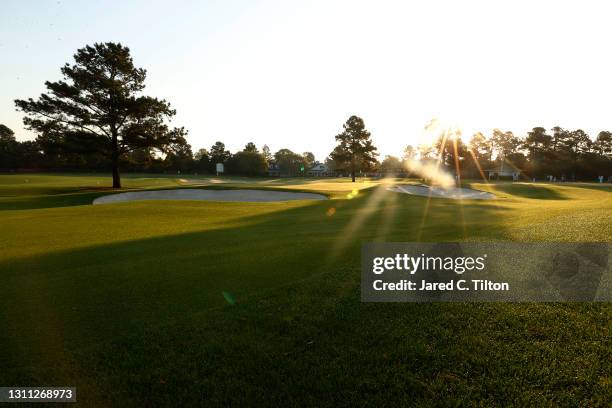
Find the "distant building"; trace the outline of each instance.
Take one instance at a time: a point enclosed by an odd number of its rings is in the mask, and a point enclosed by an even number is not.
[[[276,162],[272,161],[268,165],[268,176],[273,177],[293,177],[297,176],[320,177],[327,177],[336,176],[336,172],[333,171],[324,163],[315,162],[314,165],[305,171],[300,171],[296,174],[288,173],[283,173]]]
[[[493,179],[497,180],[502,179],[511,179],[514,181],[518,181],[521,173],[521,170],[514,166],[506,162],[501,162],[500,164],[493,168],[486,171],[490,180]]]
[[[311,177],[320,177],[335,176],[335,172],[334,172],[324,163],[315,162],[313,166],[309,169],[308,170],[306,174]]]
[[[270,162],[268,168],[268,176],[273,177],[280,177],[281,175],[280,169],[276,163],[274,162]]]

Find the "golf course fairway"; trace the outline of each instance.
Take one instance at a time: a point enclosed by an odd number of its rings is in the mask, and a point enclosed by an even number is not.
[[[13,174],[0,176],[0,385],[76,386],[81,406],[295,405],[304,406],[394,406],[469,405],[477,400],[483,406],[602,406],[610,403],[611,309],[609,303],[458,304],[364,303],[360,302],[360,249],[363,242],[515,241],[520,242],[560,241],[583,242],[612,242],[612,186],[583,183],[467,183],[469,187],[496,195],[495,200],[449,200],[388,192],[388,181],[335,179],[242,179],[221,184],[223,188],[277,189],[326,195],[331,199],[272,202],[141,201],[91,206],[93,199],[111,193],[108,175],[75,174],[67,175]],[[183,179],[151,175],[126,175],[123,189],[220,188],[196,177]]]

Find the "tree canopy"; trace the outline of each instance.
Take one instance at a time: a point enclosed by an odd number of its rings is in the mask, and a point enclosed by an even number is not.
[[[249,142],[245,147],[243,150],[245,152],[259,153],[259,152],[256,146],[253,142]]]
[[[212,147],[211,145],[210,154],[210,161],[214,167],[217,163],[221,163],[225,164],[231,156],[231,152],[225,148],[225,144],[218,140]]]
[[[304,173],[306,164],[303,156],[288,149],[281,149],[275,153],[274,156],[275,161],[282,174],[301,175]]]
[[[42,93],[38,99],[15,100],[16,107],[25,113],[24,122],[27,128],[38,132],[40,138],[62,150],[71,151],[96,152],[110,158],[113,175],[113,188],[121,188],[119,168],[121,158],[131,151],[148,147],[165,153],[172,144],[184,145],[186,132],[183,128],[169,128],[167,122],[177,113],[166,101],[141,94],[145,87],[146,70],[135,67],[129,49],[119,43],[108,42],[85,46],[75,52],[73,65],[66,64],[60,69],[64,79],[54,82],[46,82],[47,93]]]
[[[372,143],[370,132],[365,129],[364,121],[360,117],[353,115],[346,122],[343,126],[343,132],[334,137],[338,143],[335,149],[331,152],[330,157],[332,161],[338,164],[344,164],[350,173],[353,182],[355,182],[356,171],[367,171],[372,165],[376,163],[376,157],[378,156],[377,149]]]

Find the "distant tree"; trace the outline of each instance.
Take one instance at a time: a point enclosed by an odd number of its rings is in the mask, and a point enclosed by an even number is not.
[[[274,157],[277,165],[282,174],[291,175],[300,175],[304,173],[305,169],[305,162],[303,156],[299,154],[295,153],[288,149],[281,149],[275,153]]]
[[[152,150],[152,149],[145,147],[146,148],[135,149],[130,152],[126,155],[127,166],[132,170],[150,170],[153,166],[156,159]]]
[[[248,176],[258,176],[265,175],[268,169],[268,164],[263,156],[259,152],[248,151],[244,151],[238,152],[231,157],[228,161],[228,170],[233,173]]]
[[[460,170],[463,162],[467,156],[468,152],[466,147],[459,135],[454,135],[451,137],[446,137],[442,136],[436,141],[435,146],[441,161],[444,165],[455,170],[459,167]]]
[[[264,145],[262,148],[262,154],[266,161],[269,163],[273,160],[273,156],[269,147],[267,146],[269,145]]]
[[[411,145],[407,145],[404,149],[403,151],[402,158],[403,161],[414,160],[415,160],[418,153],[417,149]]]
[[[463,167],[465,176],[486,178],[485,170],[492,166],[492,146],[490,140],[486,138],[482,132],[476,132],[471,138],[466,147],[467,152],[465,165]]]
[[[16,142],[15,157],[15,167],[25,168],[32,169],[38,169],[42,165],[44,158],[42,155],[40,147],[36,141],[25,141],[21,142]]]
[[[135,67],[129,49],[118,43],[95,43],[78,50],[74,56],[75,63],[60,68],[65,80],[45,83],[49,93],[41,95],[38,100],[15,100],[16,106],[25,113],[24,123],[28,128],[43,134],[52,134],[67,149],[77,146],[81,150],[101,153],[110,157],[113,176],[113,188],[121,188],[119,169],[121,157],[131,150],[147,147],[163,151],[176,140],[186,134],[183,128],[169,129],[165,122],[174,116],[175,112],[167,101],[140,95],[145,86],[146,70]]]
[[[505,159],[511,154],[516,152],[518,147],[521,145],[521,141],[510,131],[504,132],[498,129],[494,129],[491,139],[492,146],[496,153],[497,153],[498,159]]]
[[[558,151],[558,149],[561,143],[561,140],[565,138],[565,135],[569,132],[564,129],[558,126],[556,126],[552,128],[551,145],[551,147],[553,151]]]
[[[592,142],[587,133],[581,129],[577,129],[566,134],[561,143],[561,149],[571,152],[575,156],[579,155],[579,154],[588,152],[590,150]]]
[[[306,168],[312,167],[314,165],[315,161],[315,157],[313,153],[311,152],[305,152],[302,154]]]
[[[569,161],[571,162],[570,169],[572,177],[575,180],[578,169],[578,162],[581,156],[590,151],[592,143],[588,135],[581,128],[573,131],[564,133],[558,149],[569,157]]]
[[[210,171],[211,166],[211,162],[210,155],[207,149],[201,148],[195,153],[194,158],[195,161],[194,166],[196,170],[202,172],[206,172]]]
[[[527,157],[521,152],[513,152],[504,158],[510,163],[511,168],[512,167],[516,167],[518,169],[522,169],[526,168],[527,164]]]
[[[435,147],[434,145],[425,143],[427,144],[422,144],[417,147],[417,149],[420,160],[429,160],[434,159],[438,156],[438,152]]]
[[[3,141],[15,141],[14,132],[4,124],[0,124],[0,140]]]
[[[345,173],[349,171],[349,167],[342,157],[343,157],[340,146],[336,146],[330,154],[325,160],[325,162],[329,169],[337,173]]]
[[[372,143],[370,132],[365,129],[364,120],[357,116],[351,116],[343,126],[343,132],[334,137],[338,143],[337,147],[333,150],[330,156],[333,160],[341,163],[345,163],[351,175],[352,182],[355,182],[356,172],[360,170],[368,170],[371,166],[377,162],[376,156],[378,156],[377,149]]]
[[[201,148],[195,153],[194,158],[197,161],[205,160],[209,160],[209,154],[207,149],[203,148]]]
[[[243,150],[244,152],[248,152],[259,153],[259,152],[255,144],[249,141]]]
[[[328,156],[324,161],[325,165],[326,165],[330,172],[336,173],[344,171],[344,169],[338,166],[337,163]]]
[[[529,163],[533,177],[543,171],[548,171],[549,167],[549,154],[552,150],[553,142],[553,137],[547,134],[545,128],[541,127],[534,127],[532,131],[528,132],[527,136],[523,142],[523,147],[527,150]]]
[[[175,140],[169,147],[165,160],[166,167],[167,167],[173,170],[182,171],[190,171],[193,169],[194,161],[191,147],[183,137],[179,140]]]
[[[229,159],[231,157],[231,153],[225,149],[225,144],[219,141],[218,141],[210,148],[210,161],[213,167],[218,163],[226,163]]]
[[[527,135],[524,141],[524,145],[530,153],[534,150],[542,150],[551,148],[553,140],[553,137],[547,134],[545,128],[541,127],[534,127]]]
[[[14,133],[11,129],[4,125],[0,123],[0,169],[4,169],[13,168],[17,167],[16,158],[18,143],[15,138]]]
[[[600,131],[593,145],[593,149],[598,155],[606,157],[612,157],[612,132],[608,131]]]
[[[476,160],[482,165],[488,165],[492,160],[492,147],[491,142],[480,132],[478,132],[473,135],[468,144],[469,150],[473,153]]]
[[[387,155],[380,165],[380,169],[382,173],[389,175],[395,175],[402,172],[402,163],[399,158],[395,157],[396,156]]]

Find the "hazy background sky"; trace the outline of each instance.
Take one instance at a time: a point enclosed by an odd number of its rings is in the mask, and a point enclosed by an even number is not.
[[[146,94],[167,98],[178,111],[174,124],[187,127],[194,152],[221,139],[233,152],[253,140],[260,148],[265,142],[274,151],[286,147],[298,152],[311,151],[321,160],[330,152],[343,123],[352,113],[362,116],[382,154],[400,154],[404,146],[421,142],[425,124],[434,117],[463,129],[464,139],[477,129],[488,133],[495,126],[522,136],[532,126],[582,128],[594,137],[599,130],[612,130],[612,57],[610,26],[611,9],[604,1],[388,1],[280,0],[150,1],[32,1],[3,0],[0,15],[0,121],[14,130],[19,140],[34,138],[22,126],[20,112],[15,112],[13,98],[37,97],[44,89],[44,81],[60,79],[59,67],[71,60],[76,49],[95,42],[117,41],[130,46],[136,65],[148,69]]]

